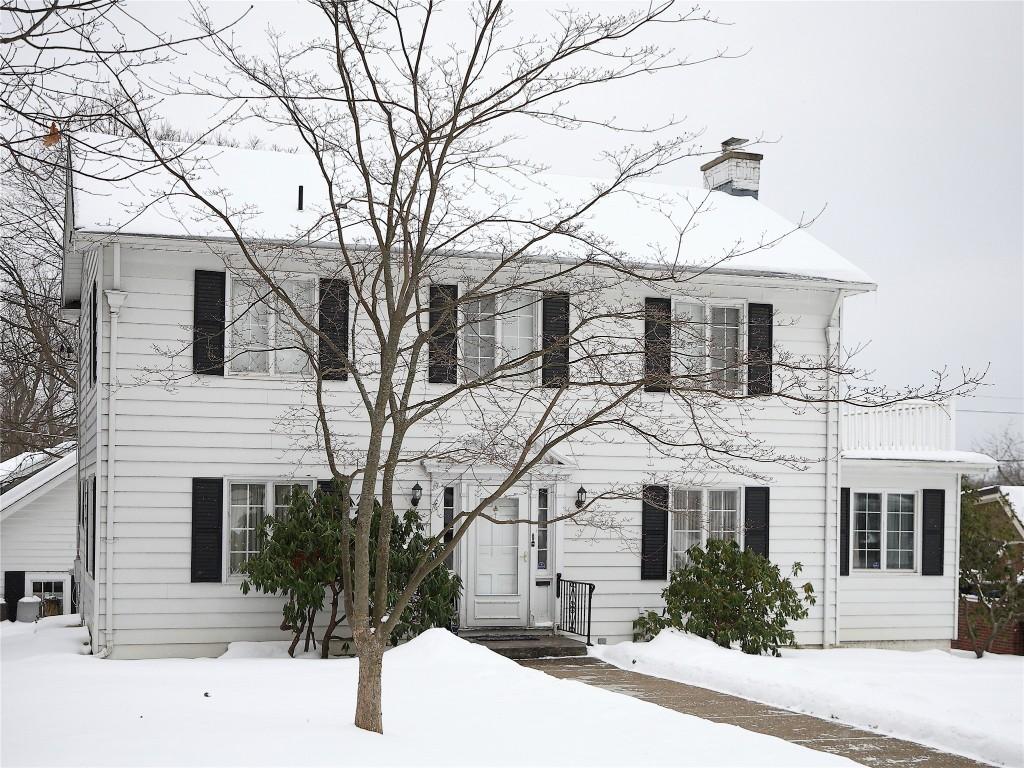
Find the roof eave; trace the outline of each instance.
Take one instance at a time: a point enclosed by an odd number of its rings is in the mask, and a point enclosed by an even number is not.
[[[876,291],[877,284],[870,281],[843,280],[824,277],[746,269],[712,268],[705,269],[695,268],[691,270],[680,270],[684,273],[735,276],[778,285],[782,282],[793,283],[795,287],[841,289],[852,295]],[[80,229],[74,235],[94,243],[109,243],[116,239],[121,242],[161,240],[184,243],[192,242],[233,246],[238,244],[232,236],[206,236],[157,234],[136,232],[92,230]],[[337,242],[320,241],[303,244],[292,239],[276,238],[260,238],[260,242],[277,246],[289,246],[337,251],[341,247]],[[630,266],[637,270],[664,271],[666,266],[653,262],[637,262]],[[537,257],[537,261],[547,263],[561,263],[566,260],[550,257]],[[492,255],[497,258],[498,254],[479,253],[473,254],[478,257]],[[348,248],[371,247],[354,244]]]
[[[882,466],[900,469],[954,471],[963,474],[971,474],[990,470],[995,466],[995,462],[979,462],[953,459],[947,460],[895,458],[887,457],[855,457],[841,456],[841,460],[845,465],[866,468],[877,468]]]

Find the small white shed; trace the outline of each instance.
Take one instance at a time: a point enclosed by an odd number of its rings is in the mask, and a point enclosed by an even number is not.
[[[71,452],[44,467],[0,496],[0,587],[6,604],[8,618],[13,619],[19,598],[35,595],[41,599],[43,616],[74,613],[72,570],[76,554],[77,451]]]

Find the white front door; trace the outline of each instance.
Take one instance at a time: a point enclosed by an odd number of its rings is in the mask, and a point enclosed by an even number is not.
[[[470,548],[469,572],[471,580],[468,622],[472,626],[526,626],[528,609],[529,555],[527,524],[497,524],[479,517],[473,525],[473,542]],[[503,498],[494,503],[488,513],[495,521],[522,519],[518,498]]]

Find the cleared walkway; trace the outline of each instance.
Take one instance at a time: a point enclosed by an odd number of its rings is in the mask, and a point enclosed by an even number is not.
[[[727,694],[621,669],[590,657],[535,659],[519,661],[524,665],[560,678],[572,679],[644,700],[682,713],[694,715],[708,720],[736,725],[748,730],[773,736],[817,750],[844,756],[871,768],[983,768],[984,764],[961,756],[944,753],[922,745],[873,733],[840,723],[772,707]]]

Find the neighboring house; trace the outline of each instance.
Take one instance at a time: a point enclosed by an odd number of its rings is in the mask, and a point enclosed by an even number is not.
[[[976,490],[975,509],[992,516],[993,531],[1002,541],[1024,541],[1024,486],[990,486]],[[993,642],[991,652],[1024,656],[1024,621],[1011,622],[1001,629]],[[967,627],[967,602],[978,600],[973,594],[963,594],[961,598],[958,616],[958,633],[952,644],[953,649],[974,650]],[[979,638],[982,642],[989,638],[991,627],[985,620],[985,628],[979,630]],[[1018,558],[1024,557],[1024,547],[1018,553]]]
[[[240,593],[237,566],[252,550],[247,536],[260,518],[280,508],[292,485],[313,489],[330,474],[322,454],[298,449],[278,423],[306,397],[282,357],[202,346],[202,355],[192,355],[193,335],[220,336],[241,317],[250,329],[266,328],[274,312],[262,309],[256,322],[237,308],[247,289],[224,271],[235,247],[210,218],[192,216],[178,199],[152,205],[148,196],[160,185],[142,173],[120,186],[71,172],[73,194],[68,196],[62,306],[80,322],[80,571],[82,609],[95,651],[121,658],[219,654],[229,641],[280,639],[280,597]],[[843,416],[836,405],[798,410],[765,397],[745,428],[783,453],[808,457],[807,468],[758,467],[768,482],[721,474],[676,487],[647,485],[645,499],[608,501],[605,509],[620,522],[620,535],[567,521],[534,529],[477,522],[452,560],[465,585],[460,618],[461,627],[551,627],[559,615],[558,577],[594,584],[592,635],[597,643],[632,639],[632,623],[641,611],[659,606],[669,568],[689,545],[711,536],[729,537],[768,556],[786,572],[798,560],[819,598],[807,618],[794,625],[798,643],[824,646],[891,643],[946,648],[956,633],[959,476],[991,467],[988,457],[953,451],[953,411],[922,403]],[[736,339],[730,355],[764,342],[800,355],[838,354],[844,299],[876,288],[868,276],[801,229],[768,248],[739,256],[694,278],[714,323]],[[493,512],[543,522],[571,508],[580,486],[594,494],[613,484],[650,484],[655,473],[669,471],[637,441],[573,443],[505,496]],[[218,147],[210,159],[218,174],[207,181],[253,207],[249,231],[284,242],[317,220],[317,173],[296,155]],[[672,191],[680,205],[708,200],[707,215],[686,240],[708,257],[790,232],[793,227],[756,200],[760,156],[727,148],[705,167],[707,183],[720,191]],[[421,484],[432,530],[470,504],[496,477],[487,466],[425,466],[412,467],[400,487]],[[625,248],[642,247],[657,236],[672,244],[678,232],[631,204],[596,211],[593,221]],[[333,407],[356,402],[352,381],[326,381],[325,396]],[[638,306],[680,298],[639,286],[618,289]],[[546,317],[522,315],[525,344],[543,344]],[[297,286],[316,294],[319,276],[305,264],[288,262],[280,267],[304,275]],[[551,183],[574,191],[588,188],[587,180],[552,177]],[[357,439],[364,427],[354,420],[341,429]],[[309,252],[330,254],[330,243],[314,242]],[[468,424],[443,424],[434,430],[465,430]],[[305,188],[306,206],[296,206],[296,190]],[[660,408],[661,393],[642,395]],[[693,513],[711,522],[692,527]],[[472,254],[475,263],[486,265],[487,254]]]
[[[24,454],[4,463],[10,471],[3,483],[5,490],[0,496],[0,584],[9,619],[14,620],[18,602],[22,597],[35,595],[41,598],[43,615],[71,614],[77,610],[74,599],[76,585],[72,576],[77,544],[77,528],[76,524],[78,460],[76,450],[59,457],[44,453]],[[66,451],[73,443],[59,446],[59,451]],[[8,484],[16,473],[18,484]]]

